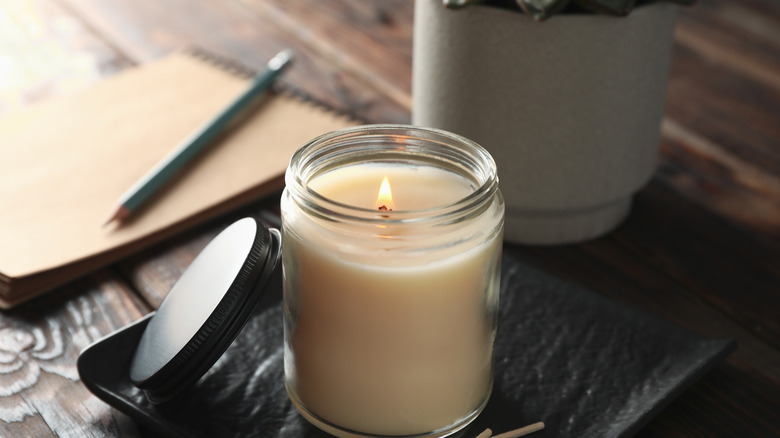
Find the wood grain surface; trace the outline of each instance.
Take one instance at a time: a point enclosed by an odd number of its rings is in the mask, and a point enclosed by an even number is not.
[[[91,30],[88,25],[53,0],[24,1],[0,1],[0,115],[17,108],[57,95],[69,93],[80,89],[129,65],[129,61]]]
[[[704,0],[680,10],[660,148],[660,163],[654,178],[637,197],[629,219],[611,235],[585,244],[559,247],[511,247],[521,260],[707,337],[738,339],[739,347],[722,365],[690,388],[639,433],[643,437],[780,436],[780,106],[780,3],[770,0]],[[29,0],[0,0],[0,115],[54,95],[71,92],[130,66],[139,65],[186,46],[196,46],[233,58],[257,70],[280,48],[289,47],[297,52],[296,64],[282,81],[336,108],[373,122],[406,122],[410,121],[413,0],[305,0]],[[92,396],[78,380],[74,362],[82,347],[153,310],[199,250],[226,225],[243,215],[278,215],[278,196],[208,223],[14,310],[0,312],[0,436],[145,436],[131,420]]]
[[[10,311],[4,311],[0,320],[0,437],[83,436],[131,436],[138,433],[133,421],[94,397],[79,381],[76,362],[79,352],[92,343],[148,313],[150,309],[126,284],[115,279],[116,275],[112,270],[106,270],[78,281],[59,290],[56,294],[37,299]]]

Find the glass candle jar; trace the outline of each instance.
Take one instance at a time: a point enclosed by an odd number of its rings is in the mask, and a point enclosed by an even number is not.
[[[318,427],[336,436],[446,436],[466,426],[484,407],[492,390],[492,353],[497,321],[504,208],[493,158],[476,143],[445,131],[400,125],[369,125],[336,131],[316,138],[295,153],[286,174],[286,189],[282,196],[285,347],[285,378],[288,394],[300,413]]]

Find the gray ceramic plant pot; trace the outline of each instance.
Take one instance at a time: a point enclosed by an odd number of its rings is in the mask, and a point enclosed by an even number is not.
[[[672,50],[677,5],[661,2],[640,7],[624,17],[589,14],[558,15],[539,23],[520,13],[480,4],[460,10],[445,9],[440,0],[416,0],[413,65],[413,124],[439,128],[455,132],[476,141],[489,150],[497,162],[501,188],[506,201],[506,241],[529,244],[563,244],[587,240],[607,233],[621,223],[630,210],[632,197],[652,176],[656,163]]]

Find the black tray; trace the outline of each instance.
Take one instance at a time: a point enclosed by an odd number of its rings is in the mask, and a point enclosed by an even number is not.
[[[619,437],[632,435],[659,411],[736,347],[733,340],[708,340],[604,298],[592,292],[522,264],[505,252],[502,267],[501,309],[495,351],[495,380],[493,394],[484,411],[461,435],[472,438],[489,426],[496,434],[542,420],[547,427],[533,437]],[[78,370],[85,385],[98,397],[150,429],[167,436],[204,437],[220,436],[285,437],[328,436],[306,422],[289,402],[283,382],[283,337],[280,282],[278,276],[252,319],[220,360],[196,385],[174,401],[162,406],[151,405],[129,380],[129,362],[150,315],[89,346],[79,357]]]

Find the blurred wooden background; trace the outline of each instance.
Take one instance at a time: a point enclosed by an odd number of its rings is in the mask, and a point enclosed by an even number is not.
[[[639,195],[628,222],[609,236],[585,244],[554,248],[517,248],[525,261],[707,337],[738,339],[738,351],[669,406],[640,432],[641,437],[780,436],[780,3],[772,0],[704,0],[680,10],[657,175]],[[51,97],[77,91],[101,79],[184,47],[195,46],[232,58],[258,70],[280,48],[291,47],[297,52],[296,66],[282,80],[330,105],[356,114],[371,122],[410,122],[413,0],[0,0],[0,115]],[[91,342],[135,320],[155,308],[192,258],[220,229],[242,214],[276,210],[278,199],[272,198],[198,228],[11,311],[0,312],[0,436],[140,436],[134,422],[91,395],[79,381],[74,364],[79,351]]]

